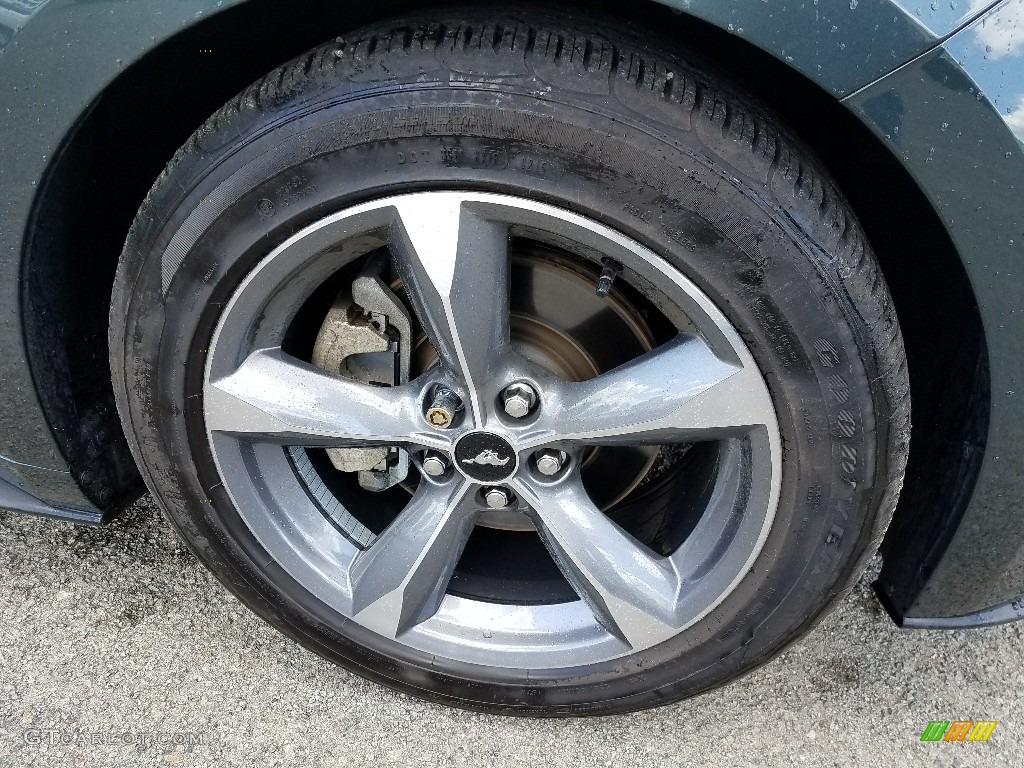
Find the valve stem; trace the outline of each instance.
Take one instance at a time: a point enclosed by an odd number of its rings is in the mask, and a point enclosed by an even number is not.
[[[596,285],[596,294],[599,298],[603,298],[607,297],[617,276],[622,272],[622,265],[618,262],[608,257],[602,258],[603,269]]]

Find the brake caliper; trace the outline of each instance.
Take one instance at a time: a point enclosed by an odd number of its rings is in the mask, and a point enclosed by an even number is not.
[[[313,349],[312,362],[318,367],[356,381],[376,386],[395,386],[409,381],[412,342],[410,317],[399,299],[387,286],[377,273],[365,272],[339,294],[322,324]],[[405,480],[409,471],[409,455],[406,450],[395,447],[331,448],[325,450],[335,468],[343,472],[356,472],[360,486],[367,490],[383,491]]]

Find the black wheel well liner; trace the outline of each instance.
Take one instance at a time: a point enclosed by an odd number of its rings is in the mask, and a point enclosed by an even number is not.
[[[51,162],[36,197],[22,261],[22,307],[28,357],[44,412],[77,481],[95,505],[109,510],[135,497],[142,485],[118,423],[107,367],[106,329],[110,290],[123,241],[142,200],[167,161],[207,117],[259,76],[330,36],[405,10],[429,7],[429,0],[349,3],[343,11],[327,0],[309,3],[299,18],[281,24],[279,7],[270,0],[251,0],[199,22],[157,46],[109,85],[78,121]],[[884,144],[834,98],[798,72],[736,36],[647,0],[630,7],[629,22],[656,30],[754,92],[810,144],[839,183],[869,235],[894,298],[907,346],[913,405],[911,452],[903,495],[882,549],[887,561],[882,578],[893,603],[907,604],[898,593],[918,590],[951,537],[970,498],[984,451],[989,415],[989,371],[985,338],[975,296],[956,249],[928,200]],[[579,1],[581,10],[616,15],[616,3]]]

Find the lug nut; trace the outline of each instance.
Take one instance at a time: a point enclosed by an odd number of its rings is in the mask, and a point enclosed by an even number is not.
[[[524,383],[516,383],[507,387],[502,394],[503,405],[506,414],[514,418],[523,418],[532,410],[537,400],[537,395],[533,388]]]
[[[562,468],[566,458],[564,454],[560,451],[548,449],[538,452],[535,456],[537,470],[543,475],[548,476],[555,476]]]
[[[432,477],[437,477],[442,475],[448,470],[448,462],[447,458],[440,454],[431,453],[424,456],[422,463],[423,471],[428,475]]]
[[[457,411],[462,402],[456,393],[444,387],[439,387],[435,390],[433,401],[426,413],[427,423],[434,427],[441,428],[447,428],[453,423]]]
[[[504,508],[509,506],[512,500],[512,495],[507,489],[499,487],[485,489],[484,494],[484,498],[486,503],[489,508],[496,509]]]

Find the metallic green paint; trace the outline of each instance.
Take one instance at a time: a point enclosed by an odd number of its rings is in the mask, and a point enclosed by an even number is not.
[[[993,0],[964,4],[961,10],[949,7],[960,4],[922,2],[918,0],[809,0],[793,3],[774,0],[753,0],[749,2],[723,2],[719,0],[664,0],[665,5],[723,28],[779,58],[834,95],[841,97],[884,75],[923,52],[994,4]]]
[[[7,402],[0,416],[0,455],[11,457],[21,464],[4,463],[10,473],[32,487],[22,464],[67,473],[68,466],[51,435],[35,393],[22,338],[19,293],[20,265],[34,200],[49,163],[81,117],[107,85],[158,42],[203,19],[203,15],[232,5],[204,0],[181,0],[170,4],[159,0],[137,0],[119,3],[76,2],[45,5],[14,35],[0,53],[0,144],[0,189],[5,190],[0,203],[0,386]],[[84,495],[70,490],[65,503],[91,507]],[[45,498],[53,501],[52,490]]]
[[[911,618],[970,615],[999,603],[1012,603],[1024,590],[1024,518],[1020,512],[1024,491],[1024,243],[1024,0],[1009,0],[936,49],[844,101],[881,136],[918,183],[943,221],[962,259],[979,303],[991,364],[991,415],[987,447],[972,497],[946,547],[939,547],[914,568],[924,570],[919,584],[894,575],[902,551],[889,552],[893,564],[882,571],[881,586],[896,613]]]

